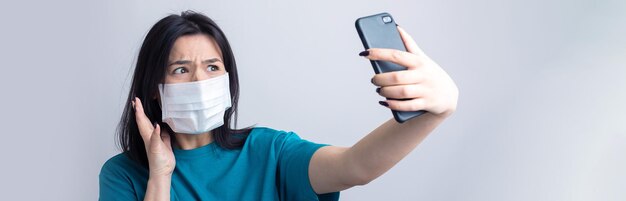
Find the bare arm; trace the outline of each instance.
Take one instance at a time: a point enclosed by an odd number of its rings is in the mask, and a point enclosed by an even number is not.
[[[428,136],[428,134],[442,122],[443,118],[425,112],[425,114],[402,124],[397,123],[394,119],[390,119],[373,131],[350,148],[331,146],[322,147],[313,156],[309,171],[311,183],[316,193],[324,193],[340,191],[350,188],[357,185],[364,185],[383,174],[394,166],[414,149],[420,143]]]
[[[167,177],[168,176],[154,177],[150,176],[147,187],[146,193],[144,199],[146,201],[169,201],[170,199],[171,176]]]
[[[400,28],[398,29],[409,52],[387,49],[370,49],[360,55],[372,60],[381,60],[390,61],[406,67],[407,71],[400,71],[377,74],[372,80],[373,84],[380,87],[378,92],[381,96],[397,99],[410,99],[405,101],[393,100],[381,101],[381,105],[397,111],[411,111],[424,110],[429,111],[420,116],[400,124],[393,119],[388,120],[356,143],[351,147],[326,146],[321,148],[313,155],[309,168],[309,177],[314,190],[317,194],[340,191],[358,185],[365,185],[386,172],[407,155],[439,125],[456,110],[458,95],[458,89],[447,73],[421,51],[410,36]]]
[[[140,133],[145,145],[149,165],[149,178],[146,193],[144,200],[149,201],[170,200],[171,177],[176,163],[171,144],[171,138],[168,132],[165,131],[161,132],[160,125],[156,124],[152,125],[150,121],[144,112],[142,103],[139,98],[134,98],[133,102],[132,102],[135,113],[136,119]]]

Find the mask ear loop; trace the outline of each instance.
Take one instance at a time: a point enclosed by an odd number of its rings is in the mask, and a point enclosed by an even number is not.
[[[170,136],[172,147],[180,148],[178,146],[177,140],[175,136],[176,132],[171,128],[169,124],[165,122],[161,119],[159,123],[161,125],[161,129],[165,129]],[[163,101],[164,99],[162,98],[165,93],[165,90],[164,83],[158,83],[158,91],[156,99],[162,112],[162,118],[166,115],[163,114],[167,112],[166,110],[165,112],[163,105]]]
[[[158,98],[157,102],[159,103],[159,107],[161,108],[162,114],[162,118],[163,118],[167,112],[165,107],[162,106],[166,104],[162,102],[164,101],[163,97],[165,93],[165,88],[163,83],[159,83],[158,86],[158,93],[156,98]],[[160,120],[163,121],[162,119]]]
[[[224,109],[227,110],[231,108],[233,104],[232,102],[233,100],[230,91],[230,76],[227,71],[224,75],[226,76],[225,81],[225,86],[227,90],[225,90],[226,96],[228,96],[227,101],[228,106]]]

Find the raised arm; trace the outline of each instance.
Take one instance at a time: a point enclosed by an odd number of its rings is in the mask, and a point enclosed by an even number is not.
[[[409,153],[430,133],[445,119],[456,110],[458,95],[458,90],[455,84],[448,74],[422,52],[409,35],[399,27],[398,28],[408,52],[389,49],[379,49],[373,48],[359,54],[371,60],[383,60],[393,62],[409,68],[405,71],[400,71],[377,74],[372,79],[373,84],[380,87],[377,91],[381,96],[397,99],[411,99],[406,101],[392,100],[381,101],[380,104],[391,109],[399,111],[410,111],[425,110],[429,112],[399,125],[393,118],[385,122],[351,147],[326,146],[319,149],[312,157],[309,168],[309,178],[316,193],[323,193],[340,191],[358,185],[365,185],[390,169]]]
[[[143,200],[147,201],[170,200],[171,178],[176,163],[171,144],[170,135],[165,131],[161,131],[160,127],[157,123],[152,124],[144,112],[142,103],[139,98],[135,98],[132,102],[139,131],[144,142],[149,163],[149,177],[145,196]]]

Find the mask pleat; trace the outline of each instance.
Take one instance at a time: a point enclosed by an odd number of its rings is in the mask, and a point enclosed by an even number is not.
[[[196,82],[179,83],[171,84],[159,84],[159,90],[161,99],[162,111],[162,120],[168,124],[175,132],[194,134],[203,133],[220,126],[223,125],[223,121],[225,110],[231,106],[231,102],[228,72],[223,75]]]

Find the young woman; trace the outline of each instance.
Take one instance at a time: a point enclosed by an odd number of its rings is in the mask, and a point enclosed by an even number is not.
[[[408,70],[374,75],[372,81],[382,97],[407,100],[388,100],[378,102],[383,106],[399,111],[427,110],[425,114],[400,124],[392,118],[367,135],[351,147],[340,147],[310,142],[300,138],[295,133],[264,127],[250,127],[236,130],[236,115],[239,92],[238,77],[235,59],[225,35],[212,20],[201,14],[188,11],[178,15],[170,15],[157,22],[147,34],[139,53],[127,102],[118,129],[118,136],[122,152],[108,160],[103,166],[100,173],[100,200],[333,200],[338,200],[340,191],[359,185],[364,185],[386,172],[418,145],[434,128],[455,111],[457,103],[458,89],[447,73],[421,51],[409,35],[398,27],[408,52],[389,49],[370,49],[358,54],[370,60],[385,60],[405,66]],[[230,127],[232,119],[235,127]]]

